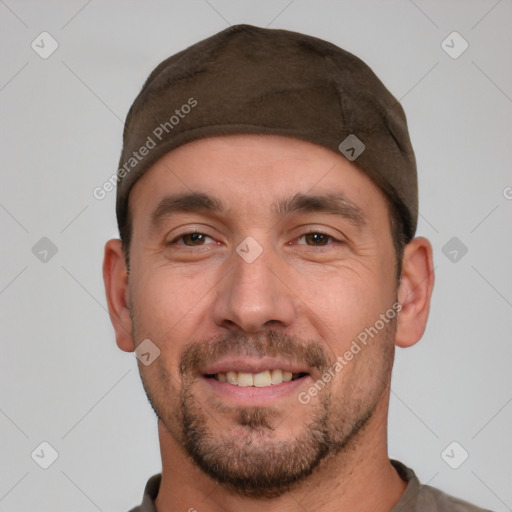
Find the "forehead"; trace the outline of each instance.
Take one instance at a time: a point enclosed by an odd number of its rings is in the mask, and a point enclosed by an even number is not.
[[[168,194],[201,192],[218,198],[231,214],[250,214],[262,208],[275,213],[278,201],[296,194],[319,195],[340,195],[356,204],[361,210],[369,212],[388,207],[385,196],[369,177],[352,162],[328,149],[308,142],[288,137],[265,135],[248,135],[243,134],[201,139],[181,146],[165,155],[140,178],[131,191],[129,200],[130,210],[135,218],[141,210],[147,219],[151,210]]]

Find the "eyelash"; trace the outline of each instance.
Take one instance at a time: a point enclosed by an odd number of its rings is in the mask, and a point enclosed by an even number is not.
[[[323,231],[315,229],[311,229],[301,235],[295,240],[299,240],[305,236],[312,234],[316,234],[325,236],[332,241],[332,242],[323,246],[321,245],[317,246],[313,245],[309,245],[308,247],[314,247],[318,248],[325,247],[334,243],[342,243],[342,241],[336,238],[332,235]],[[186,236],[194,234],[199,234],[214,239],[208,235],[197,230],[193,230],[182,234],[178,236],[168,243],[167,245],[173,245],[184,238]],[[182,247],[190,248],[197,247],[202,247],[203,245],[192,246],[188,246],[183,243]],[[306,244],[300,244],[303,245],[308,245]]]
[[[191,231],[183,233],[178,236],[169,242],[167,245],[174,245],[178,241],[189,235],[197,234],[205,236],[213,239],[214,238],[198,230],[193,230],[195,231]],[[195,247],[193,246],[189,246],[183,245],[183,247]],[[198,247],[202,247],[200,246],[195,246]]]
[[[325,236],[332,242],[325,245],[314,246],[316,245],[310,245],[304,244],[310,247],[317,247],[315,248],[325,247],[331,245],[336,242],[341,242],[332,235],[323,231],[315,229],[311,229],[301,235],[296,239],[299,240],[308,235],[315,234]]]

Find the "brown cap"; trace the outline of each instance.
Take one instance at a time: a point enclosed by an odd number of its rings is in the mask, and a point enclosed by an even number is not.
[[[365,63],[353,55],[326,41],[302,34],[283,30],[265,29],[247,25],[237,25],[224,30],[166,59],[151,73],[128,113],[123,136],[123,147],[118,170],[117,205],[117,219],[120,227],[125,224],[130,190],[141,175],[166,153],[183,144],[203,137],[243,133],[271,134],[295,137],[321,145],[347,157],[371,177],[397,207],[404,221],[404,234],[407,241],[413,238],[417,226],[418,203],[416,163],[408,132],[406,118],[402,107]]]

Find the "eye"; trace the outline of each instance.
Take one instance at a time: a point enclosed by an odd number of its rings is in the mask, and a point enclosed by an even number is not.
[[[170,243],[173,244],[177,243],[178,245],[183,245],[189,247],[200,246],[204,245],[207,239],[214,241],[213,239],[206,234],[194,231],[194,232],[185,233],[172,240]],[[178,243],[179,241],[184,243]]]
[[[336,241],[333,236],[329,235],[325,233],[314,231],[316,232],[309,232],[303,235],[298,238],[298,243],[302,245],[309,245],[315,247],[321,247],[327,245],[331,245],[332,241]],[[302,239],[305,242],[301,242]],[[328,243],[330,239],[331,243]]]

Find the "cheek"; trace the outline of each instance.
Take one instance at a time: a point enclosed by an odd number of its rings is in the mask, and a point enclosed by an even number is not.
[[[391,305],[393,301],[390,285],[380,277],[379,273],[368,271],[368,269],[340,268],[323,275],[316,275],[314,279],[310,276],[301,278],[300,289],[297,293],[304,303],[304,314],[308,316],[318,331],[328,341],[330,346],[338,353],[342,353],[355,337],[366,328],[372,326]]]
[[[206,311],[215,283],[214,279],[209,278],[208,274],[189,273],[182,275],[177,271],[166,266],[152,267],[147,266],[143,272],[133,274],[130,290],[134,307],[138,339],[136,343],[146,338],[151,339],[159,348],[166,360],[172,360],[173,365],[178,364],[177,360],[185,345],[197,336],[198,327],[203,324]]]

